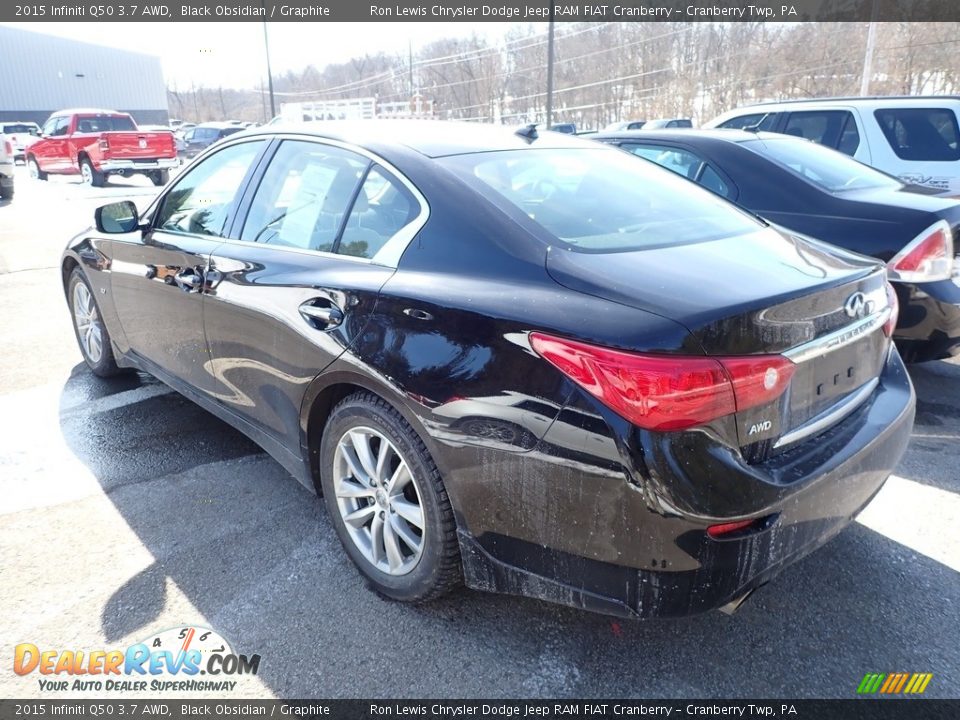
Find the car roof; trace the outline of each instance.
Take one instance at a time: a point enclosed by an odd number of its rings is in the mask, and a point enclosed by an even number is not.
[[[596,147],[591,141],[538,128],[538,137],[531,141],[517,134],[517,127],[450,121],[408,120],[359,120],[347,121],[281,122],[244,131],[246,136],[267,135],[290,133],[329,139],[364,147],[403,146],[430,157],[531,148],[585,148]]]
[[[874,104],[878,102],[907,102],[935,100],[939,101],[948,100],[960,100],[960,95],[932,95],[898,96],[892,95],[890,96],[840,96],[816,98],[794,99],[775,101],[766,101],[740,106],[735,110],[757,107],[761,108],[773,105],[790,105],[812,103],[835,103],[840,102],[858,104]]]
[[[753,132],[737,129],[689,129],[638,130],[602,131],[595,136],[596,139],[652,140],[686,142],[707,141],[741,143],[749,140],[790,138],[801,140],[792,136],[765,132]]]
[[[114,110],[91,108],[73,108],[57,111],[51,114],[51,117],[56,116],[80,115],[115,116],[128,116],[130,114]]]

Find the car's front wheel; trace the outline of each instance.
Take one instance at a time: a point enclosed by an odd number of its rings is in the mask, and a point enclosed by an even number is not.
[[[422,441],[397,411],[379,397],[368,393],[357,393],[346,398],[333,410],[324,429],[320,450],[321,482],[326,504],[334,526],[348,555],[374,590],[393,599],[410,602],[423,602],[443,595],[461,582],[461,568],[454,516],[439,472]]]
[[[121,371],[116,363],[108,331],[105,326],[91,287],[79,268],[75,268],[70,275],[67,290],[74,330],[84,360],[92,372],[101,377],[109,377],[117,374]]]
[[[40,169],[38,162],[34,157],[29,157],[27,161],[28,173],[32,179],[41,180],[47,180],[48,174]]]

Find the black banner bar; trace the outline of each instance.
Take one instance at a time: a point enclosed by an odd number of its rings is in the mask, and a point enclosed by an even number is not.
[[[602,700],[593,701],[573,700],[403,700],[198,700],[161,698],[136,700],[0,700],[0,719],[7,720],[26,718],[37,720],[71,717],[129,718],[135,720],[154,720],[158,718],[205,720],[221,720],[225,718],[321,718],[333,720],[420,718],[427,720],[489,720],[636,720],[646,718],[694,718],[701,720],[751,719],[772,718],[790,720],[943,720],[960,717],[960,700],[907,699],[903,698],[841,700]]]
[[[144,0],[52,0],[0,4],[0,21],[141,22],[227,21],[288,22],[403,21],[528,22],[547,21],[552,3],[554,19],[558,22],[646,22],[869,21],[960,21],[960,2],[953,0],[631,0],[587,2],[552,0],[290,0],[186,0],[155,2]]]

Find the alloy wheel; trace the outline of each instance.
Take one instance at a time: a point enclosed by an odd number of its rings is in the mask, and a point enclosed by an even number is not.
[[[83,350],[89,360],[95,364],[99,362],[103,353],[103,336],[99,314],[89,289],[83,282],[77,282],[74,287],[73,294],[73,312],[76,329]]]
[[[419,486],[407,463],[395,446],[381,433],[368,427],[356,427],[347,431],[337,443],[333,465],[336,504],[350,538],[368,562],[379,571],[394,576],[404,575],[412,571],[421,557],[425,535],[425,519]]]
[[[88,163],[84,162],[80,166],[82,178],[82,182],[86,185],[93,185],[93,172],[91,167]]]

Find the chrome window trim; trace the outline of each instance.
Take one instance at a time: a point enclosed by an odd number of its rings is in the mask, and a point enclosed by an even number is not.
[[[414,238],[428,221],[430,214],[430,207],[425,197],[413,183],[392,164],[366,149],[349,143],[308,134],[300,134],[292,132],[246,136],[233,141],[238,142],[264,136],[268,140],[288,140],[303,141],[340,148],[358,154],[384,169],[408,190],[420,206],[419,214],[390,238],[372,258],[366,258],[303,248],[299,248],[248,241],[232,238],[223,238],[224,243],[254,246],[336,259],[345,259],[357,262],[396,268],[402,255]],[[220,149],[233,142],[220,144]]]
[[[773,445],[774,449],[793,444],[810,436],[817,434],[835,424],[854,412],[873,392],[879,384],[879,378],[873,378],[853,393],[823,413],[813,418],[806,423],[782,435]]]
[[[881,311],[810,341],[782,352],[784,356],[796,364],[802,363],[827,354],[853,343],[883,326],[891,315],[891,307],[886,307]]]

